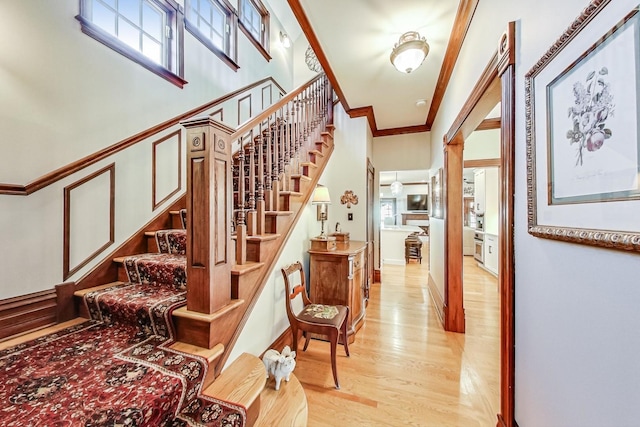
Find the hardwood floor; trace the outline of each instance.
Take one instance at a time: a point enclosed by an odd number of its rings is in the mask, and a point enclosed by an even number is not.
[[[464,257],[464,293],[467,323],[467,334],[445,333],[437,318],[427,287],[428,251],[422,265],[413,263],[405,266],[385,265],[382,274],[382,283],[372,286],[365,324],[350,347],[351,358],[347,358],[342,350],[338,348],[338,372],[342,389],[333,388],[328,343],[312,340],[306,353],[300,345],[295,373],[306,393],[308,402],[308,426],[457,426],[496,426],[499,403],[499,304],[496,278],[478,267],[472,257]]]

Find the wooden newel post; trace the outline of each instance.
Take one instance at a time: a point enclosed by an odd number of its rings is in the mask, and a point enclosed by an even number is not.
[[[230,303],[231,297],[230,271],[232,264],[231,216],[232,202],[231,142],[229,137],[234,130],[207,117],[182,121],[187,133],[187,311],[211,314]]]

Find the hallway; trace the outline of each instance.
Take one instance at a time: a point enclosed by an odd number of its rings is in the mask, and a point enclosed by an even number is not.
[[[414,263],[405,266],[385,265],[382,276],[382,284],[373,284],[364,327],[358,332],[355,342],[350,345],[351,358],[346,358],[342,349],[338,348],[338,370],[342,390],[334,390],[329,359],[329,345],[313,340],[304,354],[301,345],[295,373],[305,389],[309,407],[309,427],[345,425],[352,426],[495,426],[499,400],[499,306],[496,277],[477,267],[472,257],[465,257],[465,305],[467,317],[467,331],[466,335],[444,332],[433,307],[426,282],[428,275],[428,254],[421,265]]]

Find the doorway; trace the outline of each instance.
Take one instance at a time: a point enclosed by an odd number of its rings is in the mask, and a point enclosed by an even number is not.
[[[514,225],[514,203],[515,85],[515,23],[511,22],[501,38],[497,52],[491,59],[456,119],[444,138],[444,196],[445,210],[444,233],[444,324],[446,331],[465,332],[462,273],[463,269],[463,170],[464,166],[463,151],[465,140],[478,126],[496,104],[501,101],[501,112],[500,171],[499,175],[500,189],[500,200],[498,256],[500,316],[500,410],[498,414],[499,426],[515,427],[514,410],[515,337],[514,294],[515,286],[513,240]]]

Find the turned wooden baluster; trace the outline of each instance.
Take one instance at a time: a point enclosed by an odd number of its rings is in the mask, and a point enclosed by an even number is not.
[[[280,180],[279,172],[281,160],[282,152],[280,143],[282,139],[281,129],[283,129],[283,118],[284,110],[280,108],[280,120],[276,115],[276,119],[274,131],[272,135],[273,143],[273,163],[271,172],[273,195],[273,203],[272,210],[277,212],[280,208],[279,206]]]
[[[280,169],[281,179],[280,188],[284,190],[289,190],[291,186],[291,182],[288,178],[289,170],[289,165],[291,161],[291,145],[289,142],[291,138],[292,132],[291,126],[295,126],[295,107],[292,105],[291,110],[287,110],[287,121],[284,125],[284,131],[281,143],[281,147],[283,147],[282,154],[282,166]]]
[[[256,208],[256,197],[255,193],[256,189],[256,175],[255,152],[255,144],[253,132],[252,130],[249,135],[249,140],[246,147],[248,158],[249,170],[248,179],[247,218],[247,232],[250,237],[256,235],[256,225],[257,221]]]
[[[271,127],[273,124],[272,119],[273,117],[277,124],[276,116],[277,112],[267,118],[267,126],[265,131],[266,151],[266,161],[265,168],[263,172],[264,176],[264,184],[265,192],[264,196],[265,200],[265,211],[272,211],[273,209],[272,175],[273,163],[272,152],[273,154],[272,143],[272,137],[273,133]]]
[[[240,143],[240,149],[238,155],[238,182],[236,225],[236,263],[240,265],[245,264],[247,260],[246,243],[247,232],[245,206],[245,161],[244,138],[241,138]]]
[[[256,231],[259,236],[265,233],[265,211],[264,188],[264,153],[263,146],[264,142],[263,131],[263,124],[260,122],[259,129],[259,135],[257,138],[257,150],[256,154],[258,159],[257,164],[257,184],[256,195],[257,193],[256,202]]]

